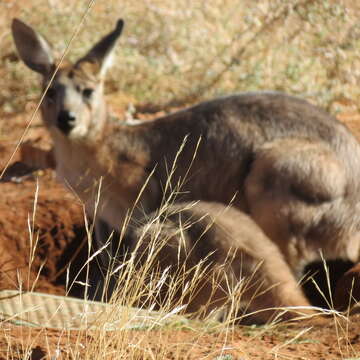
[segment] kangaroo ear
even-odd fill
[[[29,26],[17,19],[13,19],[12,24],[12,33],[17,50],[22,61],[31,69],[45,76],[50,73],[54,63],[51,47],[47,41],[39,34]]]
[[[119,19],[114,30],[101,39],[99,42],[95,44],[85,56],[78,60],[75,66],[82,66],[82,63],[89,63],[94,65],[93,72],[95,72],[102,77],[104,76],[107,70],[111,65],[111,61],[113,50],[119,37],[120,37],[125,22],[121,19]]]

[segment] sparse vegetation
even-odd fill
[[[96,33],[102,34],[112,28],[118,17],[125,18],[126,26],[108,84],[108,93],[126,94],[135,104],[151,102],[160,105],[171,103],[189,103],[202,99],[234,92],[263,89],[278,90],[302,96],[326,107],[338,104],[357,106],[360,60],[358,52],[360,27],[358,21],[360,10],[349,1],[291,0],[286,1],[280,0],[256,2],[248,0],[225,0],[188,2],[163,0],[134,2],[110,0],[106,2],[95,2],[90,10],[79,35],[71,45],[70,58],[74,59],[83,53],[91,44]],[[35,77],[23,68],[22,64],[17,61],[9,30],[10,14],[15,14],[30,23],[53,42],[59,55],[63,52],[90,3],[65,1],[58,2],[34,0],[29,4],[20,6],[17,2],[2,2],[3,32],[0,41],[1,52],[0,71],[2,78],[8,85],[0,90],[0,104],[4,113],[24,109],[28,102],[37,98],[37,83]]]

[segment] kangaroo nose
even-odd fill
[[[74,113],[70,111],[66,110],[61,110],[58,116],[57,125],[60,130],[65,134],[67,134],[74,128],[75,124],[76,117]]]

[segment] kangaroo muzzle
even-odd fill
[[[74,113],[70,111],[65,110],[61,110],[58,116],[57,121],[57,127],[66,135],[70,133],[71,131],[75,126],[76,117]]]

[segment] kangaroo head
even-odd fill
[[[29,68],[41,74],[43,79],[43,91],[49,86],[42,104],[41,109],[44,122],[54,137],[62,136],[72,139],[80,139],[96,133],[105,121],[106,111],[103,93],[103,84],[106,71],[109,67],[111,55],[118,38],[121,34],[123,26],[123,20],[118,20],[116,28],[92,47],[89,52],[73,64],[66,63],[60,66],[53,80],[51,80],[57,67],[54,60],[50,44],[40,34],[18,19],[14,19],[12,23],[12,33],[20,58]]]

